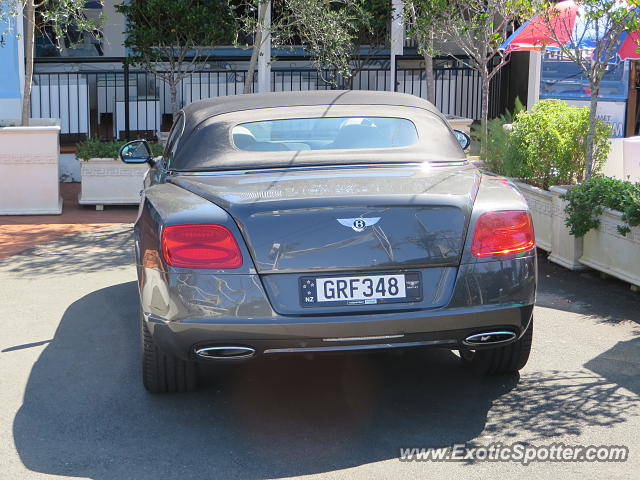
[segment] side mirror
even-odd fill
[[[465,150],[468,148],[471,142],[471,139],[469,135],[459,130],[454,130],[454,133],[462,149]]]
[[[153,166],[153,158],[151,149],[146,140],[135,140],[127,143],[120,148],[119,155],[120,160],[128,164],[138,164],[147,163]]]

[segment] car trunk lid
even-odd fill
[[[455,266],[459,264],[469,219],[480,179],[478,170],[470,166],[429,166],[417,165],[289,169],[227,174],[205,174],[181,175],[171,178],[171,182],[211,201],[227,211],[235,220],[253,257],[257,272],[266,274],[310,272],[395,270],[436,266]]]

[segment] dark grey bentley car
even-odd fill
[[[536,259],[532,224],[525,199],[506,179],[482,173],[467,161],[460,143],[469,141],[466,135],[454,132],[433,105],[414,96],[384,92],[316,91],[233,96],[192,103],[177,115],[162,159],[153,161],[145,141],[130,142],[120,151],[123,162],[151,162],[135,227],[135,247],[140,296],[144,386],[152,392],[186,391],[196,387],[198,363],[247,360],[253,357],[322,352],[339,352],[431,346],[459,350],[462,361],[481,373],[513,372],[523,367],[528,359],[532,337],[532,313],[536,289]]]

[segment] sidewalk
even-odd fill
[[[80,183],[61,183],[61,194],[64,201],[62,215],[14,216],[0,216],[0,259],[13,255],[43,243],[66,236],[97,229],[133,222],[137,215],[138,206],[105,206],[105,210],[97,212],[93,206],[80,206],[77,201],[80,188]]]

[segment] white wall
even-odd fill
[[[623,138],[611,138],[611,148],[607,160],[604,165],[601,172],[603,175],[620,179],[625,180],[624,176],[623,159]]]

